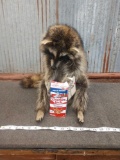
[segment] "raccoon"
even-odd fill
[[[46,111],[49,110],[50,92],[50,83],[52,80],[60,82],[64,82],[68,81],[68,77],[72,77],[75,76],[76,84],[76,91],[74,95],[68,102],[68,106],[72,106],[77,112],[77,117],[79,122],[84,122],[84,111],[86,110],[88,97],[87,94],[87,90],[89,83],[86,73],[87,67],[87,62],[85,57],[85,53],[82,40],[80,36],[77,31],[73,28],[67,25],[53,25],[48,28],[48,30],[42,40],[40,46],[40,50],[44,55],[44,69],[45,71],[41,81],[40,75],[38,75],[36,79],[40,80],[39,84],[37,104],[36,109],[37,113],[36,117],[36,121],[41,121],[43,118]],[[26,87],[34,87],[33,83],[37,83],[39,82],[31,81],[32,77],[25,80],[23,80],[23,84],[25,87],[27,83],[29,80],[29,86]]]

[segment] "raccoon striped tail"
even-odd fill
[[[35,75],[23,78],[20,83],[23,88],[37,88],[39,83],[43,78],[44,75],[42,74],[37,74]]]

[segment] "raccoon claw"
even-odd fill
[[[82,111],[78,111],[78,113],[77,117],[80,123],[81,121],[83,124],[84,120],[84,116]]]
[[[44,116],[44,112],[40,110],[37,112],[36,121],[41,121],[42,120]]]

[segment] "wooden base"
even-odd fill
[[[101,149],[103,150],[95,149],[65,149],[61,150],[55,149],[28,149],[21,150],[19,149],[0,149],[0,160],[120,160],[120,149],[118,150],[111,150]],[[113,82],[113,80],[117,82],[120,82],[120,73],[103,73],[97,74],[93,73],[89,73],[88,76],[92,81],[111,82]],[[0,74],[0,80],[20,80],[25,77],[27,77],[32,75],[34,74]]]
[[[51,149],[47,150],[43,149],[44,150],[39,149],[25,150],[13,150],[9,149],[11,150],[0,150],[0,160],[102,160],[119,160],[120,158],[120,150],[99,150],[95,149],[89,150],[85,149],[72,149],[66,150],[68,149],[60,150],[55,149],[49,150]]]

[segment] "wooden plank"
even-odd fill
[[[20,80],[26,77],[28,77],[33,75],[35,74],[0,74],[0,80]]]
[[[73,155],[58,155],[56,159],[59,160],[119,160],[120,158],[120,156],[105,156],[107,155],[101,156],[96,156],[98,155],[94,156],[87,156]]]
[[[29,155],[31,156],[27,155],[23,155],[21,156],[19,155],[20,156],[13,155],[11,156],[0,156],[0,160],[56,160],[56,157],[55,156],[43,155],[36,155],[38,156],[34,155]]]
[[[112,79],[110,78],[116,79],[120,79],[120,73],[88,73],[88,77],[91,79]]]
[[[89,156],[96,156],[94,155],[102,156],[106,155],[107,156],[120,156],[120,149],[115,149],[117,150],[113,149],[108,150],[106,149],[99,149],[101,150],[97,149],[0,149],[0,156],[4,156],[8,155],[12,156],[13,155],[17,156],[22,155],[20,156],[24,155],[26,156],[37,155],[35,156],[40,155],[49,155],[54,158],[54,155],[74,155]]]
[[[61,150],[57,149],[34,149],[27,150],[13,149],[1,149],[0,152],[0,160],[42,160],[62,160],[102,160],[116,160],[120,159],[120,150],[104,150],[92,149],[88,150],[80,149],[65,149]]]
[[[90,79],[120,79],[120,73],[88,73],[89,80]],[[0,74],[0,80],[20,80],[24,78],[25,77],[31,76],[35,74],[32,73],[30,74]]]
[[[45,151],[33,150],[19,150],[15,149],[17,150],[9,149],[2,149],[4,150],[0,150],[0,160],[35,160],[33,159],[38,160],[47,160],[45,159],[50,160],[54,160],[56,159],[56,155],[53,153],[48,152],[44,150]]]

